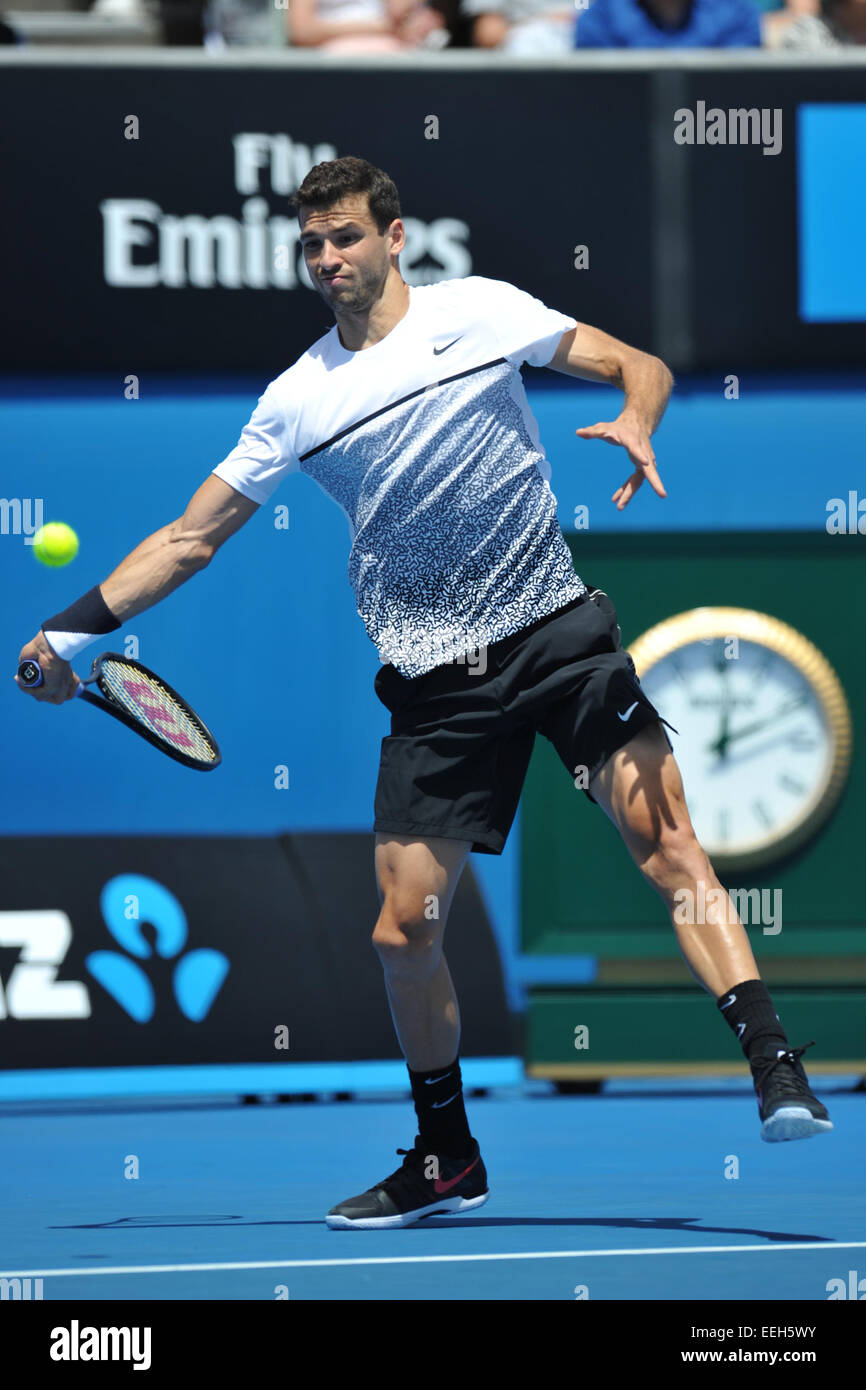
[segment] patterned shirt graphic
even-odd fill
[[[336,325],[266,389],[236,447],[213,472],[252,501],[266,502],[285,474],[302,470],[339,504],[348,518],[352,540],[348,570],[359,614],[382,659],[410,679],[519,631],[584,593],[558,523],[549,469],[520,376],[520,364],[547,365],[574,321],[506,282],[470,277],[411,288],[408,312],[378,344],[354,353],[342,347]]]

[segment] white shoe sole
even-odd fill
[[[807,1138],[833,1129],[833,1122],[817,1119],[804,1106],[791,1106],[778,1110],[763,1123],[760,1137],[767,1142],[779,1142]]]
[[[328,1214],[325,1219],[328,1226],[333,1229],[380,1229],[404,1227],[414,1224],[418,1221],[439,1214],[461,1214],[478,1208],[488,1202],[489,1192],[469,1200],[458,1196],[443,1199],[426,1207],[417,1209],[411,1212],[387,1217],[352,1219],[345,1216]]]

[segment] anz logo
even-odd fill
[[[176,961],[173,973],[173,993],[182,1015],[196,1023],[206,1018],[231,966],[224,953],[206,948],[183,952],[188,936],[187,918],[177,898],[158,881],[132,873],[110,879],[101,890],[100,903],[103,920],[120,950],[95,950],[84,961],[90,976],[137,1023],[148,1023],[155,1010],[155,993],[145,968],[137,963],[154,955],[154,949],[141,932],[143,922],[152,926],[157,957]],[[4,989],[0,981],[0,1019],[70,1019],[91,1017],[91,1002],[87,985],[80,981],[58,981],[56,977],[72,939],[72,925],[67,913],[56,909],[24,911],[0,911],[0,948],[19,947],[19,955]]]
[[[87,987],[79,981],[56,982],[57,967],[64,960],[72,938],[71,922],[67,914],[59,910],[0,911],[0,948],[19,948],[19,955],[4,990],[0,982],[0,1020],[10,1017],[24,1019],[88,1018],[91,1012]]]

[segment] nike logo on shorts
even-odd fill
[[[741,1023],[737,1025],[737,1031],[738,1039],[741,1040],[746,1029],[747,1025],[745,1022],[741,1022]]]
[[[720,1006],[721,1010],[725,1009],[735,1002],[737,997],[734,993],[731,993],[728,999]]]
[[[462,1172],[457,1176],[449,1180],[445,1180],[438,1178],[434,1181],[434,1190],[439,1195],[443,1195],[458,1184],[461,1180],[467,1176],[478,1163],[479,1159],[477,1156],[476,1159]]]
[[[425,1078],[425,1084],[429,1085],[436,1084],[441,1081],[445,1079],[450,1073],[446,1073],[441,1076],[432,1078]]]
[[[639,702],[635,701],[624,713],[618,711],[618,717],[621,721],[626,722],[637,707]]]
[[[457,342],[460,341],[463,335],[460,335],[445,346],[439,347],[434,347],[433,349],[434,355],[440,355],[446,351]]]

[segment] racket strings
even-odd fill
[[[153,677],[138,669],[110,661],[104,661],[101,666],[99,683],[104,695],[124,709],[158,739],[173,748],[203,762],[214,762],[218,754],[192,714]]]

